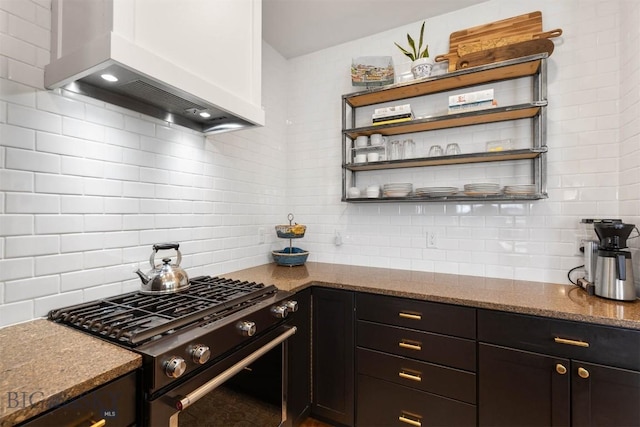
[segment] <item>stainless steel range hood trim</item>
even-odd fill
[[[111,32],[76,51],[54,61],[45,67],[45,88],[52,89],[63,87],[74,92],[99,99],[161,120],[187,127],[206,134],[211,134],[249,127],[265,125],[265,114],[262,108],[251,104],[199,77]],[[225,114],[223,119],[215,117],[209,122],[194,121],[176,114],[171,114],[155,105],[95,86],[77,81],[114,65],[118,65],[137,75],[152,86],[173,95],[184,98]],[[221,108],[209,99],[223,99],[227,109]],[[78,64],[85,64],[84,71],[73,74],[73,70],[78,71]]]

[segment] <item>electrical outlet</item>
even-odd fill
[[[431,248],[433,249],[437,248],[437,236],[435,232],[428,230],[426,234],[426,242],[427,248]]]
[[[265,242],[265,229],[261,227],[261,228],[258,229],[259,244],[264,244]]]
[[[343,243],[342,236],[340,232],[341,231],[335,230],[334,241],[335,246],[341,246]]]

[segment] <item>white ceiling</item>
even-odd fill
[[[263,0],[263,39],[287,59],[295,57],[354,40],[431,17],[436,16],[483,2],[488,0]]]

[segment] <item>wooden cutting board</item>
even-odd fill
[[[504,46],[529,40],[558,37],[563,34],[561,29],[556,29],[551,31],[533,34],[526,34],[490,39],[484,39],[478,42],[466,44],[460,44],[457,51],[459,57],[475,52]]]
[[[532,55],[547,52],[550,56],[554,49],[554,43],[548,39],[535,39],[507,45],[474,52],[462,56],[457,60],[456,69],[470,68],[491,63]]]
[[[538,34],[543,32],[542,25],[542,14],[539,10],[525,14],[481,25],[458,31],[451,33],[449,45],[449,53],[436,56],[435,61],[440,62],[445,60],[449,61],[449,71],[456,71],[456,65],[459,58],[458,49],[459,45],[474,43],[489,39],[497,39],[514,36]]]

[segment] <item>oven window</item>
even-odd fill
[[[179,414],[179,427],[241,427],[268,426],[278,427],[282,422],[282,346],[277,346],[224,384],[208,394]]]

